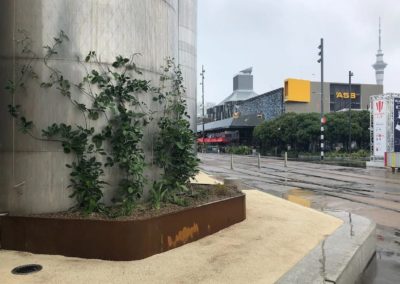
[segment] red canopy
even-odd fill
[[[198,138],[197,141],[199,143],[228,143],[227,139],[223,137],[216,137],[214,138]]]

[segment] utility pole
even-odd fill
[[[349,71],[349,104],[349,147],[348,145],[350,154],[351,152],[351,145],[352,141],[351,136],[352,132],[351,121],[351,112],[352,106],[351,89],[351,78],[354,74],[353,75],[352,71]]]
[[[320,159],[323,160],[324,158],[324,124],[323,119],[324,111],[323,106],[324,102],[323,87],[324,76],[323,75],[324,55],[324,49],[323,38],[321,38],[320,41],[320,45],[318,46],[320,59],[319,57],[318,62],[321,66],[321,109],[320,118],[321,136],[320,138],[321,142],[320,141],[321,154]]]
[[[204,74],[205,72],[203,64],[202,67],[202,72],[200,73],[202,80],[201,84],[202,86],[202,129],[203,147],[203,151],[204,149],[205,141],[204,143],[205,135],[205,128],[204,124],[205,110],[204,93]]]

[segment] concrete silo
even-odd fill
[[[0,32],[2,39],[0,43],[0,86],[4,86],[8,79],[15,79],[18,68],[29,59],[19,53],[15,40],[20,29],[28,32],[33,41],[32,49],[38,57],[33,59],[33,66],[40,77],[46,77],[48,72],[43,63],[44,51],[42,47],[50,43],[61,29],[69,36],[70,40],[50,63],[55,66],[69,79],[76,82],[80,80],[85,72],[81,62],[77,62],[76,56],[82,58],[91,50],[95,50],[100,56],[103,63],[111,63],[116,55],[128,56],[134,53],[141,53],[136,62],[143,73],[143,78],[158,82],[160,68],[167,56],[174,57],[182,65],[192,126],[196,115],[196,46],[197,0],[191,0],[35,0],[1,0],[0,5]],[[73,158],[63,153],[61,146],[56,143],[36,141],[18,131],[16,123],[7,112],[7,106],[13,100],[1,87],[0,94],[0,212],[5,211],[15,214],[37,213],[58,211],[67,209],[73,205],[73,201],[68,197],[69,171],[65,166]],[[54,122],[81,123],[82,119],[76,109],[62,97],[51,91],[46,92],[34,83],[28,83],[26,90],[15,94],[14,102],[23,106],[27,117],[35,122],[35,131],[40,134],[40,130]],[[146,131],[143,146],[148,162],[152,157],[152,145],[155,130],[154,124]],[[156,169],[149,167],[145,175],[151,179],[158,174]],[[112,195],[114,189],[110,186],[105,193],[106,200]],[[150,98],[143,98],[153,108],[159,107]],[[107,175],[112,185],[114,173],[109,171]]]

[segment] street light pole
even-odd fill
[[[204,121],[205,111],[204,94],[204,74],[205,72],[203,64],[202,67],[202,72],[200,74],[202,78],[202,83],[201,81],[202,89],[202,133],[203,143],[203,147],[204,149],[205,141],[204,143],[205,135],[205,130]]]
[[[318,47],[320,50],[319,54],[320,56],[319,60],[318,58],[318,63],[320,63],[321,67],[321,110],[320,117],[321,137],[320,147],[321,145],[321,154],[320,159],[323,160],[324,158],[324,129],[323,116],[324,110],[323,106],[324,102],[323,85],[324,78],[323,74],[324,56],[324,49],[323,38],[320,39],[320,44]]]
[[[352,141],[351,136],[352,132],[351,121],[351,112],[352,106],[351,89],[351,78],[354,74],[353,75],[352,71],[349,71],[349,104],[349,147],[348,145],[350,154],[351,152],[351,145]]]

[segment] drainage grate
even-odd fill
[[[42,266],[37,264],[27,264],[29,265],[25,265],[19,266],[15,268],[11,271],[13,274],[20,275],[24,275],[34,273],[39,271],[42,270]]]

